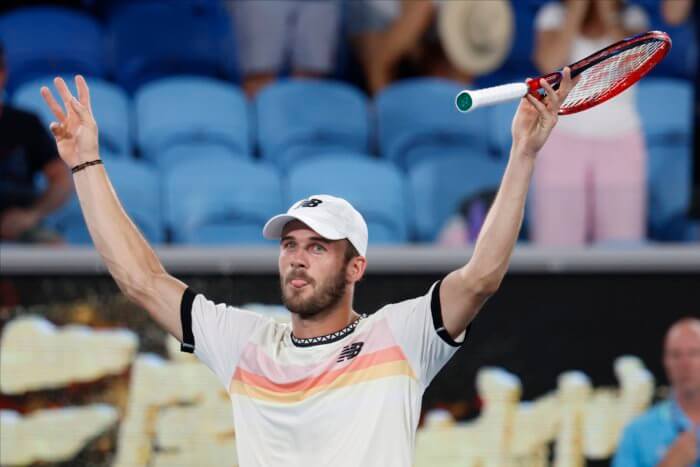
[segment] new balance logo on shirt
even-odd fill
[[[337,360],[338,363],[346,360],[350,360],[356,357],[360,352],[365,342],[357,342],[348,345],[343,348]]]

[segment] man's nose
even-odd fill
[[[306,253],[303,249],[299,249],[293,253],[291,260],[291,265],[293,269],[302,268],[308,268],[308,259]]]

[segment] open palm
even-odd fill
[[[42,96],[58,121],[50,124],[50,129],[55,138],[60,157],[68,166],[73,167],[81,162],[98,158],[98,135],[97,126],[92,113],[88,86],[84,78],[79,75],[74,78],[78,92],[78,100],[73,96],[62,78],[55,78],[54,83],[63,102],[64,108],[56,101],[48,87],[41,87]]]

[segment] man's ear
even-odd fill
[[[348,281],[352,283],[355,283],[360,281],[364,275],[366,269],[367,263],[366,258],[362,256],[354,256],[348,263],[346,270]]]

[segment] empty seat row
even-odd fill
[[[228,83],[204,77],[178,76],[151,82],[138,90],[132,102],[123,90],[99,79],[90,79],[94,110],[100,127],[104,150],[111,155],[130,155],[135,144],[143,158],[160,167],[169,167],[183,158],[196,157],[196,147],[202,145],[236,157],[251,158],[257,149],[262,158],[285,170],[304,159],[318,154],[339,151],[367,154],[375,152],[407,171],[426,158],[456,154],[483,154],[496,158],[507,158],[511,142],[511,123],[518,102],[489,107],[467,114],[459,114],[454,107],[454,97],[460,89],[459,84],[445,80],[425,78],[402,81],[386,88],[373,102],[355,88],[341,82],[310,80],[284,80],[265,88],[253,102],[248,103],[238,88]],[[667,79],[646,79],[638,84],[637,96],[645,133],[650,144],[685,146],[690,145],[692,88],[687,81]],[[47,125],[53,118],[39,94],[40,85],[51,84],[50,77],[28,83],[14,94],[13,104],[39,113]]]
[[[448,161],[462,158],[480,174],[481,168],[505,163],[511,142],[511,122],[518,102],[486,108],[466,115],[455,112],[452,99],[459,88],[454,82],[432,79],[417,79],[398,83],[386,89],[373,103],[355,89],[342,83],[327,81],[284,81],[266,88],[253,103],[248,103],[238,89],[225,82],[201,77],[171,77],[151,83],[141,88],[132,102],[120,88],[98,79],[90,81],[93,105],[100,128],[103,155],[107,158],[131,155],[134,140],[145,161],[162,171],[168,171],[179,164],[205,156],[209,160],[251,159],[254,148],[258,147],[262,159],[287,172],[305,160],[333,153],[342,153],[344,157],[369,157],[369,149],[375,146],[384,158],[408,174],[425,161],[438,158]],[[638,104],[648,147],[650,227],[653,238],[671,239],[681,237],[691,184],[691,85],[685,81],[666,79],[645,79],[637,85]],[[39,112],[47,126],[53,117],[38,93],[39,86],[51,80],[41,79],[25,86],[16,93],[13,102],[18,106]],[[453,188],[446,179],[459,173],[447,172],[440,190],[462,190],[458,175]],[[418,228],[419,238],[431,238],[434,232]]]
[[[356,157],[331,153],[315,159],[306,159],[282,177],[275,167],[265,162],[229,158],[207,157],[187,160],[166,173],[160,173],[142,162],[126,159],[113,159],[104,161],[110,178],[125,209],[150,242],[156,243],[171,242],[186,244],[249,244],[264,243],[260,230],[268,218],[285,210],[295,201],[316,193],[325,193],[346,198],[363,214],[368,223],[371,244],[403,243],[414,240],[432,241],[448,218],[454,213],[462,198],[498,183],[504,166],[494,162],[475,162],[462,157],[447,157],[423,161],[407,177],[391,163],[366,157]],[[69,243],[85,244],[91,241],[75,196],[67,205],[49,217],[48,224],[63,234]]]
[[[8,87],[11,92],[22,83],[44,74],[81,73],[98,77],[111,77],[129,92],[151,79],[176,73],[191,73],[233,80],[237,78],[235,38],[231,28],[231,21],[222,1],[180,0],[175,2],[155,1],[122,2],[112,8],[106,26],[86,13],[65,8],[46,6],[21,8],[0,16],[0,39],[4,44],[10,73]]]
[[[371,152],[375,130],[380,154],[405,169],[431,154],[442,153],[487,152],[490,143],[487,137],[490,122],[482,117],[491,111],[485,108],[482,114],[461,115],[454,109],[453,98],[460,88],[457,83],[436,79],[417,79],[399,83],[388,88],[373,103],[357,89],[341,82],[318,80],[285,80],[266,88],[249,104],[238,88],[226,82],[198,76],[179,76],[166,78],[149,83],[137,91],[132,102],[123,90],[103,80],[89,77],[93,106],[104,143],[103,149],[110,155],[130,155],[134,144],[143,158],[159,166],[168,166],[184,152],[175,148],[184,145],[200,144],[223,147],[235,157],[250,158],[257,148],[261,157],[285,169],[307,157],[340,150],[367,154]],[[13,103],[17,106],[40,114],[47,126],[54,118],[38,92],[41,86],[53,86],[51,76],[24,84],[13,96]],[[376,119],[376,131],[371,123]],[[70,78],[69,87],[75,86]]]

